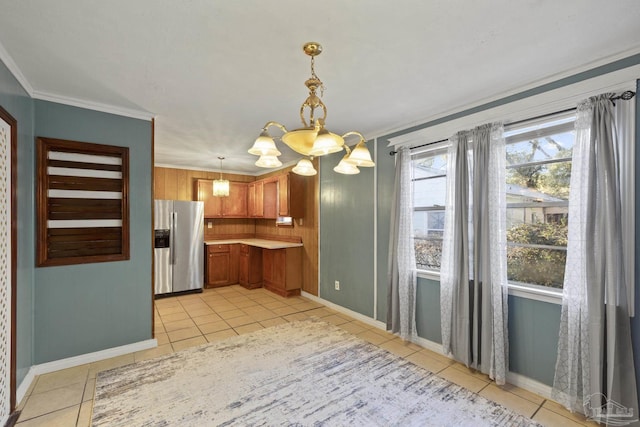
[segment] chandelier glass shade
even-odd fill
[[[314,64],[314,58],[322,52],[322,46],[315,42],[308,42],[303,47],[304,52],[311,57],[311,77],[306,80],[305,84],[309,90],[309,95],[300,108],[300,118],[304,127],[290,131],[283,125],[274,121],[267,122],[252,147],[247,151],[251,154],[260,156],[255,164],[260,167],[271,168],[278,167],[283,164],[276,158],[282,154],[276,147],[274,138],[269,133],[269,128],[276,127],[284,133],[279,139],[294,151],[304,156],[292,171],[301,175],[311,176],[317,173],[311,161],[314,157],[318,157],[345,150],[347,153],[333,170],[339,173],[346,174],[354,174],[359,173],[358,167],[371,167],[375,165],[367,148],[364,136],[358,132],[351,131],[341,135],[330,132],[325,126],[327,111],[326,107],[316,92],[319,87],[323,91],[324,87],[322,82],[315,73]],[[350,150],[344,140],[351,136],[356,136],[360,139],[354,149]],[[316,110],[322,110],[322,117],[315,117]],[[308,118],[304,115],[308,109]]]
[[[224,160],[224,157],[217,157],[220,161],[220,179],[213,181],[212,192],[213,190],[213,196],[218,197],[225,197],[229,196],[229,181],[222,178],[222,160]]]

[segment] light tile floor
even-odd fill
[[[247,290],[237,285],[214,289],[206,289],[203,293],[178,296],[155,300],[155,335],[159,347],[38,376],[18,408],[22,411],[17,426],[23,427],[34,426],[90,426],[96,374],[100,371],[173,352],[264,328],[313,316],[319,317],[371,343],[387,350],[468,389],[548,426],[566,426],[597,425],[586,421],[584,417],[570,413],[554,402],[515,386],[497,387],[486,375],[473,371],[450,359],[414,344],[405,342],[393,335],[333,310],[303,297],[283,298],[263,289]]]

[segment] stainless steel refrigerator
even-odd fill
[[[202,290],[204,279],[204,203],[200,201],[187,201],[155,200],[154,241],[155,281],[154,286],[156,295],[169,294],[178,292]]]

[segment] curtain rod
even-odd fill
[[[550,113],[505,124],[505,126],[512,126],[531,121],[553,116],[559,114],[566,113],[571,111],[575,111],[577,107],[567,109]],[[614,96],[609,98],[615,107],[615,101],[621,99],[625,101],[631,100],[637,93],[633,91],[626,91],[617,96]],[[441,140],[431,142],[408,148],[412,150],[439,143],[446,142],[449,138]],[[392,156],[398,153],[395,150],[388,153]]]

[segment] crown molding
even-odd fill
[[[97,102],[88,101],[42,91],[34,90],[31,98],[48,101],[81,108],[113,114],[126,117],[148,121],[150,121],[156,116],[152,113],[144,110],[131,109]]]
[[[151,121],[155,116],[153,113],[143,110],[132,109],[78,99],[42,91],[35,90],[29,82],[2,43],[0,41],[0,59],[32,99],[37,99],[98,111],[147,121]]]
[[[284,163],[280,166],[275,168],[261,168],[257,171],[244,171],[230,170],[226,169],[222,170],[213,168],[206,168],[194,166],[176,165],[168,163],[159,163],[154,161],[154,167],[158,167],[176,169],[189,170],[218,173],[251,176],[255,176],[255,177],[278,171],[297,164],[298,160],[294,160],[289,162]]]
[[[455,107],[435,115],[424,114],[424,118],[397,126],[391,128],[381,129],[367,134],[368,139],[379,138],[384,138],[394,134],[402,133],[406,130],[465,111],[470,110],[508,98],[519,95],[538,88],[543,87],[580,74],[596,70],[600,67],[605,67],[619,61],[635,59],[633,57],[640,54],[640,46],[639,46],[596,60],[585,63],[581,65],[565,71],[550,75],[521,86],[501,92],[492,96]],[[640,63],[633,61],[636,63],[600,74],[599,76],[617,72],[634,67]],[[586,79],[591,81],[592,77]]]
[[[34,91],[33,88],[24,75],[11,56],[0,41],[0,59],[5,65],[28,94],[32,99]]]

